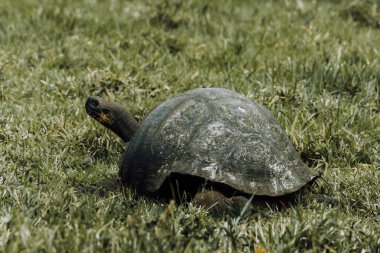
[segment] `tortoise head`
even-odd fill
[[[101,97],[95,96],[91,96],[87,98],[85,106],[86,111],[90,116],[115,133],[122,139],[126,142],[130,140],[138,128],[138,124],[131,113],[125,109],[122,105],[102,99]]]

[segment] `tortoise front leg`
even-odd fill
[[[203,207],[211,214],[215,216],[221,216],[224,214],[228,214],[236,216],[240,214],[245,205],[249,200],[249,199],[243,196],[234,196],[229,198],[222,194],[221,192],[213,190],[208,190],[210,191],[200,192],[195,195],[192,201],[194,205]]]

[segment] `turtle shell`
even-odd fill
[[[120,173],[123,182],[143,194],[150,194],[158,190],[170,173],[176,173],[201,177],[209,181],[225,184],[239,191],[255,195],[278,196],[294,192],[320,175],[309,168],[302,162],[285,132],[270,112],[262,106],[255,103],[243,96],[230,90],[219,88],[200,88],[189,91],[166,101],[152,110],[145,119],[131,140],[121,160]]]

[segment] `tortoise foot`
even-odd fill
[[[192,201],[193,204],[204,208],[212,215],[217,216],[221,216],[227,214],[231,215],[236,216],[240,215],[244,207],[249,200],[249,199],[243,196],[234,196],[229,198],[217,191],[209,190],[211,191],[200,192],[195,195]],[[250,207],[248,211],[250,211]]]

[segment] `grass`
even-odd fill
[[[379,1],[200,1],[118,1],[84,0],[78,1],[17,0],[0,1],[0,252],[253,252],[380,252],[380,61]],[[305,162],[312,167],[325,173],[312,190],[342,199],[349,203],[340,208],[331,208],[315,203],[291,208],[284,212],[273,211],[240,219],[230,217],[216,218],[210,216],[203,210],[190,205],[176,205],[136,196],[129,188],[101,187],[101,181],[116,177],[123,144],[118,138],[88,117],[83,107],[87,95],[96,94],[125,104],[138,120],[142,120],[152,106],[182,92],[197,87],[224,87],[232,89],[268,107],[286,130]]]

